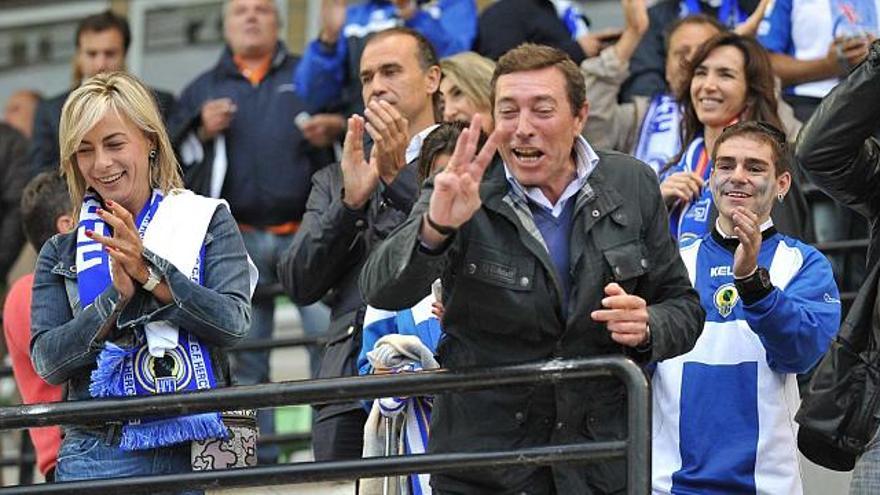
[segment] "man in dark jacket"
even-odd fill
[[[645,364],[689,351],[698,337],[704,314],[667,227],[667,220],[654,173],[642,163],[623,154],[595,152],[579,134],[587,116],[584,81],[576,65],[561,50],[524,44],[500,58],[493,80],[495,131],[475,158],[480,120],[477,116],[442,173],[425,187],[408,220],[371,255],[361,272],[360,285],[368,303],[387,310],[410,307],[428,292],[433,279],[442,278],[445,335],[437,348],[443,367],[492,366],[548,359],[623,354]],[[610,379],[436,395],[429,449],[435,453],[507,449],[548,444],[617,440],[626,437],[623,385]],[[624,461],[603,461],[580,466],[558,464],[550,468],[524,466],[433,475],[432,484],[439,493],[623,493],[626,478]],[[501,161],[488,166],[498,145]]]
[[[127,20],[108,10],[104,12],[86,17],[78,25],[75,36],[76,52],[74,56],[74,88],[83,81],[99,73],[125,70],[125,57],[131,41],[131,36]],[[59,126],[62,108],[70,92],[69,90],[41,102],[37,108],[30,151],[30,160],[32,177],[43,171],[59,169]],[[166,120],[173,108],[175,98],[170,93],[153,89],[160,110]]]
[[[877,127],[877,116],[880,112],[880,93],[877,89],[880,82],[880,42],[874,42],[870,48],[866,60],[824,98],[801,131],[796,148],[796,157],[813,182],[834,199],[867,218],[871,225],[865,279],[841,329],[841,337],[850,341],[863,340],[867,334],[878,331],[876,294],[880,277],[880,187],[880,144],[873,135]],[[858,459],[853,473],[851,493],[877,493],[880,488],[880,444],[876,437],[868,443],[868,449]],[[862,356],[876,363],[880,358],[873,350],[873,358]],[[863,350],[854,348],[855,353]]]
[[[240,229],[247,251],[259,270],[260,276],[254,299],[249,340],[267,339],[273,336],[275,297],[282,292],[274,270],[281,255],[290,245],[304,213],[312,173],[332,160],[331,150],[315,148],[308,143],[295,123],[296,117],[307,108],[291,83],[290,77],[298,62],[278,39],[279,17],[273,0],[232,0],[224,6],[224,32],[227,45],[216,65],[199,76],[185,88],[169,125],[172,138],[179,148],[187,186],[201,193],[227,200]],[[244,385],[268,382],[270,378],[269,350],[239,352],[232,360],[233,378]],[[308,336],[320,333],[327,329],[328,311],[321,305],[299,306],[303,329]],[[271,411],[260,411],[260,430],[265,434],[274,431]],[[261,462],[271,462],[277,455],[277,449],[262,448],[259,452]],[[315,353],[311,361],[316,368],[318,357]]]
[[[0,285],[5,285],[7,274],[15,262],[25,242],[24,233],[21,227],[20,202],[22,190],[28,181],[29,175],[27,164],[28,141],[24,136],[11,126],[0,122],[0,181],[0,238]]]
[[[441,77],[436,53],[428,40],[416,31],[406,28],[392,28],[373,35],[366,43],[360,61],[360,77],[363,84],[362,97],[366,106],[365,119],[355,115],[349,119],[341,163],[329,166],[315,174],[300,230],[279,266],[280,279],[294,301],[304,305],[326,297],[332,309],[330,329],[331,340],[322,359],[321,377],[357,375],[356,362],[360,346],[364,305],[356,281],[367,254],[398,225],[405,220],[417,196],[416,163],[423,139],[435,126],[437,111],[435,104]],[[360,402],[318,407],[312,436],[316,460],[361,458],[365,413]],[[374,144],[370,151],[365,151],[362,142],[366,129]]]

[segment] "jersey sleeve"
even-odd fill
[[[792,4],[793,0],[773,0],[759,26],[757,36],[759,42],[770,52],[789,54],[793,52],[793,46],[791,36],[791,24]]]
[[[801,373],[810,369],[826,351],[840,326],[841,306],[838,288],[834,280],[831,265],[825,257],[814,249],[802,250],[804,261],[800,270],[783,290],[775,288],[765,297],[750,305],[743,305],[746,319],[750,327],[759,337],[766,351],[768,364],[775,371],[782,373]]]

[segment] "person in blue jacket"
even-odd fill
[[[803,493],[801,482],[793,417],[799,402],[796,374],[809,370],[826,351],[840,324],[841,304],[829,261],[816,248],[777,232],[769,215],[773,202],[784,201],[791,183],[790,160],[784,133],[761,121],[747,121],[730,126],[717,138],[712,154],[714,166],[709,182],[719,216],[711,232],[682,247],[681,254],[707,315],[704,329],[691,352],[658,363],[653,375],[653,493]]]
[[[315,111],[330,109],[348,114],[358,112],[363,108],[359,70],[360,57],[369,35],[396,26],[408,27],[424,35],[431,43],[441,58],[471,49],[477,30],[477,8],[474,0],[438,0],[430,3],[419,0],[367,0],[346,6],[346,0],[322,0],[321,27],[318,37],[306,46],[302,60],[294,72],[294,83],[298,92]],[[338,119],[337,135],[341,133],[343,121]]]

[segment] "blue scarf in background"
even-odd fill
[[[145,328],[135,328],[135,346],[126,349],[108,341],[96,360],[98,367],[91,374],[90,392],[93,397],[110,397],[143,396],[215,388],[216,381],[208,351],[197,337],[184,329],[178,329],[178,347],[164,352],[164,356],[154,356],[149,351],[145,334],[153,323],[148,323]],[[126,422],[123,426],[120,447],[124,450],[138,450],[162,447],[188,441],[228,437],[228,432],[218,413],[204,413],[170,418],[145,418]],[[85,236],[86,229],[107,236],[111,235],[110,229],[95,212],[102,204],[95,194],[87,194],[83,200],[77,234],[76,254],[78,273],[78,288],[83,309],[91,304],[112,282],[110,274],[110,258],[101,245]],[[154,191],[149,201],[138,214],[134,222],[142,238],[163,199],[160,191]],[[204,246],[199,253],[192,254],[199,257],[190,279],[201,285],[201,264],[204,257]]]
[[[834,38],[843,37],[862,37],[870,35],[876,35],[878,28],[877,9],[874,0],[830,0],[831,11],[833,18],[833,34]]]
[[[681,149],[679,131],[681,116],[680,106],[672,95],[665,93],[661,93],[653,97],[640,126],[638,140],[632,153],[637,158],[649,165],[658,174],[665,166]]]
[[[570,0],[550,0],[554,7],[559,18],[563,23],[570,34],[572,39],[576,40],[580,37],[589,33],[589,26],[585,15],[578,4]]]

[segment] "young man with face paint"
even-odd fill
[[[708,182],[719,214],[713,231],[683,247],[680,252],[706,312],[705,327],[692,352],[658,363],[653,376],[653,493],[699,493],[713,490],[728,493],[802,493],[793,416],[799,401],[795,374],[805,372],[822,356],[838,328],[841,308],[829,261],[813,247],[777,232],[769,215],[774,201],[783,201],[791,183],[790,163],[784,133],[766,123],[752,121],[731,125],[717,138],[712,155],[715,166]]]

